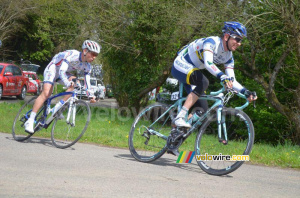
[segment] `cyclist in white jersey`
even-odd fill
[[[84,71],[85,77],[85,87],[88,91],[87,90],[87,95],[90,99],[91,102],[96,102],[94,94],[92,90],[90,90],[90,84],[91,62],[97,57],[100,52],[101,46],[97,43],[90,40],[85,40],[82,46],[82,52],[75,50],[68,50],[59,53],[55,55],[44,71],[44,81],[43,90],[39,97],[35,101],[30,117],[25,123],[25,131],[29,133],[34,133],[34,128],[33,128],[36,112],[40,109],[43,104],[51,95],[53,90],[53,86],[56,81],[62,84],[67,87],[67,91],[74,91],[74,83],[71,79],[77,78],[70,73],[70,72],[78,70]],[[65,101],[71,96],[67,96],[63,100]]]
[[[185,85],[184,86],[188,94],[187,99],[174,121],[175,125],[179,127],[185,127],[190,128],[191,126],[186,120],[189,109],[194,105],[202,108],[202,111],[206,111],[208,107],[206,100],[198,100],[199,96],[205,94],[204,92],[207,88],[209,84],[208,79],[202,74],[201,70],[204,69],[208,70],[211,74],[220,79],[228,88],[232,88],[237,91],[245,94],[250,102],[257,99],[257,97],[253,96],[252,92],[243,87],[235,78],[234,69],[234,61],[232,51],[235,51],[241,44],[242,39],[247,36],[246,28],[240,22],[226,22],[222,30],[224,36],[220,37],[214,36],[195,40],[186,46],[178,52],[178,55],[174,62],[172,69],[172,75]],[[225,73],[222,72],[215,64],[223,64],[225,67]],[[193,90],[191,85],[197,86]]]

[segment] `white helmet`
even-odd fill
[[[89,40],[86,40],[83,42],[82,49],[87,49],[92,52],[98,53],[99,55],[101,48],[101,46],[97,43],[93,41]]]

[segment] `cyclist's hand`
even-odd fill
[[[221,81],[227,88],[231,89],[233,86],[233,79],[229,77],[226,75],[222,75],[220,79],[221,79]]]
[[[249,102],[251,102],[257,100],[258,96],[257,98],[257,95],[255,91],[252,92],[248,90],[247,89],[244,93],[244,94],[247,98]]]

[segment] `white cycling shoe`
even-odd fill
[[[33,134],[34,133],[34,129],[33,124],[34,126],[34,120],[30,119],[28,119],[24,124],[25,128],[25,132],[27,132]]]
[[[185,119],[181,117],[180,117],[176,119],[175,120],[174,124],[178,127],[182,127],[191,128],[191,124],[185,121]]]

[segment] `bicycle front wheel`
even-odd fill
[[[225,175],[230,173],[234,171],[240,167],[244,162],[251,159],[244,155],[249,155],[251,151],[254,141],[254,128],[251,120],[246,113],[240,110],[229,108],[224,108],[222,111],[222,117],[221,124],[225,122],[227,134],[228,142],[229,143],[225,144],[219,141],[218,133],[218,122],[217,124],[216,114],[215,114],[207,119],[200,129],[195,142],[195,149],[196,153],[195,157],[198,164],[202,170],[209,174],[214,175]],[[222,126],[222,138],[224,138],[224,130]]]
[[[89,105],[85,102],[81,100],[76,100],[71,107],[68,102],[58,111],[52,127],[51,138],[53,145],[59,148],[63,149],[69,147],[73,145],[82,137],[86,130],[90,121],[91,117],[91,113]],[[70,117],[69,122],[67,122],[67,118],[69,110],[70,107]],[[76,117],[73,119],[74,112]]]
[[[167,140],[172,128],[171,126],[174,115],[173,111],[167,111],[169,106],[162,104],[157,103],[152,105],[147,106],[142,112],[138,114],[132,126],[129,134],[129,138],[128,142],[130,151],[133,157],[139,161],[144,162],[150,162],[155,160],[161,157],[167,150],[166,144]],[[162,114],[167,113],[164,115]]]
[[[25,131],[24,124],[28,119],[32,110],[34,104],[37,98],[38,97],[33,97],[23,105],[17,114],[15,118],[13,123],[12,132],[13,138],[17,141],[22,141],[26,140],[32,136],[34,134],[30,134],[26,132]],[[38,113],[36,117],[37,120],[39,116],[39,114]],[[42,112],[44,107],[42,107],[40,111],[41,112]]]

